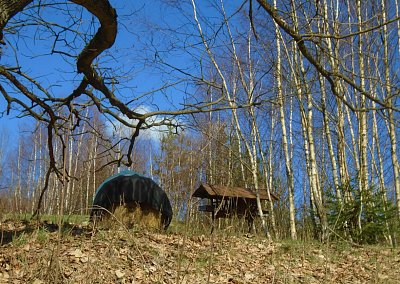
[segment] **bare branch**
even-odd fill
[[[300,34],[292,27],[281,17],[276,9],[265,0],[257,0],[258,2],[263,8],[284,31],[294,39],[299,49],[303,55],[316,69],[319,73],[327,79],[330,84],[331,88],[333,94],[346,103],[342,95],[338,92],[334,77],[341,79],[363,95],[370,100],[375,102],[385,108],[394,108],[394,107],[381,100],[377,98],[372,94],[368,92],[353,80],[341,73],[329,71],[312,55],[309,49],[305,44],[305,40],[304,36]],[[355,111],[355,108],[347,104],[348,107]],[[358,111],[365,111],[363,108]]]

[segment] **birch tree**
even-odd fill
[[[397,137],[395,125],[395,120],[393,107],[396,107],[394,102],[395,98],[392,94],[392,84],[390,72],[389,53],[389,47],[391,44],[389,40],[388,31],[388,27],[385,25],[383,28],[383,49],[384,73],[385,89],[386,93],[389,97],[389,107],[387,111],[388,113],[388,129],[390,138],[391,150],[391,157],[393,168],[393,173],[394,185],[396,196],[396,202],[398,214],[400,219],[400,167],[398,159],[397,142]],[[387,9],[385,1],[381,0],[382,14],[382,18],[383,22],[388,22]],[[400,21],[397,21],[397,43],[399,51],[399,57],[400,55]],[[400,17],[399,10],[398,0],[395,1],[396,11],[396,16]]]
[[[246,153],[249,158],[250,166],[251,182],[257,196],[257,202],[258,214],[260,215],[262,226],[268,237],[270,238],[263,215],[261,204],[258,194],[260,188],[259,181],[259,177],[257,137],[257,132],[256,109],[253,105],[255,102],[255,97],[257,93],[256,85],[253,62],[251,55],[251,32],[247,34],[245,48],[246,46],[246,59],[240,59],[237,51],[238,47],[238,43],[234,39],[228,18],[224,9],[224,4],[221,2],[222,15],[224,19],[224,27],[228,35],[229,48],[231,50],[232,64],[237,75],[236,81],[240,84],[240,89],[235,83],[232,88],[229,84],[229,76],[225,75],[220,65],[217,61],[215,55],[209,45],[198,17],[197,8],[196,3],[192,0],[192,5],[194,18],[200,37],[213,68],[215,68],[219,80],[220,80],[223,92],[231,108],[235,130],[244,146]],[[242,125],[240,121],[237,109],[238,102],[236,92],[238,89],[242,90],[246,96],[247,111],[249,118],[248,122],[250,130],[249,138],[245,137]],[[246,66],[242,63],[245,62]]]
[[[280,31],[278,26],[275,22],[276,46],[277,52],[276,75],[277,89],[277,93],[279,104],[280,121],[282,134],[282,143],[285,160],[285,164],[287,180],[289,203],[290,234],[292,239],[297,239],[296,222],[296,216],[294,198],[294,180],[292,166],[292,159],[291,161],[288,145],[288,139],[286,122],[285,109],[285,105],[284,96],[282,88],[282,81],[281,44],[282,40]],[[274,1],[274,6],[276,9],[276,1]]]

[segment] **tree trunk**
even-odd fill
[[[360,231],[362,230],[361,221],[361,217],[363,209],[363,201],[365,193],[368,189],[369,185],[368,179],[369,179],[368,169],[367,150],[367,112],[365,111],[366,107],[366,99],[364,95],[360,93],[360,105],[361,111],[358,112],[359,124],[359,135],[360,169],[359,174],[360,206],[360,210],[358,218],[358,224]],[[363,50],[364,48],[364,35],[360,34],[358,37],[358,56],[360,83],[360,85],[364,90],[365,86],[365,66]],[[357,0],[356,5],[357,5],[357,9],[358,31],[361,32],[363,28],[361,24],[362,24],[363,20],[362,15],[362,5],[361,0]]]
[[[271,126],[270,141],[268,149],[268,163],[265,155],[263,150],[262,152],[262,142],[260,133],[257,127],[257,134],[258,146],[260,150],[260,154],[263,166],[265,182],[268,200],[269,212],[272,230],[274,235],[274,238],[278,238],[278,233],[276,225],[276,221],[275,216],[273,200],[271,194],[272,187],[273,181],[273,168],[272,164],[273,142],[272,144],[273,139],[274,131],[273,131],[275,123],[275,118],[272,114],[271,119]]]
[[[33,0],[0,0],[0,42],[3,41],[3,34],[2,32],[8,21],[14,16],[18,13],[22,11],[29,3],[33,2]]]
[[[23,158],[22,151],[22,141],[20,141],[18,147],[17,173],[18,177],[17,188],[17,212],[20,214],[22,214],[22,167],[21,163]]]
[[[313,129],[313,104],[310,87],[307,84],[307,78],[298,78],[294,73],[294,77],[296,85],[296,90],[299,101],[302,119],[301,119],[303,130],[305,145],[308,143],[308,155],[306,155],[306,162],[308,159],[309,171],[309,181],[313,199],[319,219],[321,227],[321,239],[326,239],[328,226],[325,208],[323,203],[322,192],[320,185],[315,149]],[[295,65],[299,66],[300,70],[299,74],[306,74],[302,55],[298,54],[295,58]],[[298,21],[296,9],[292,5],[292,10],[295,29],[297,32],[298,28]],[[304,89],[306,96],[307,111],[304,110],[302,95]],[[300,82],[305,82],[304,84],[300,84]],[[296,55],[296,50],[294,50],[294,51]]]
[[[395,189],[396,197],[396,206],[399,219],[400,217],[400,166],[398,161],[397,150],[397,142],[395,121],[393,109],[389,107],[388,112],[389,119],[388,120],[388,130],[390,138],[391,146],[391,157],[393,168],[393,181]],[[392,93],[391,88],[391,83],[389,59],[389,53],[388,51],[390,42],[389,41],[387,28],[386,24],[383,28],[384,34],[383,38],[384,50],[384,64],[385,72],[384,70],[385,77],[386,95],[391,97]],[[381,1],[382,8],[383,12],[383,21],[386,22],[387,20],[387,14],[385,6],[385,1]],[[400,21],[397,21],[398,43],[398,49],[400,53]],[[396,0],[396,16],[399,17],[399,10],[398,1]],[[392,108],[393,105],[393,98],[389,98],[389,103]]]
[[[326,94],[324,78],[320,74],[319,76],[321,91],[321,100],[323,119],[324,130],[326,137],[329,155],[332,168],[332,173],[335,190],[337,200],[341,205],[342,201],[342,195],[340,189],[340,185],[338,172],[338,168],[335,156],[332,140],[330,128],[329,124],[330,122],[328,116],[326,101]]]
[[[294,199],[294,180],[291,161],[288,146],[288,141],[286,124],[285,111],[285,106],[283,97],[282,84],[282,74],[281,67],[282,69],[281,56],[281,36],[278,25],[275,23],[276,44],[277,52],[276,78],[277,86],[277,94],[279,103],[280,119],[281,126],[282,132],[282,143],[285,160],[285,165],[288,189],[289,207],[290,233],[293,240],[297,239],[295,204]],[[276,0],[274,0],[274,7],[276,7]]]
[[[321,91],[321,99],[324,129],[327,139],[328,149],[332,167],[332,173],[337,199],[341,204],[343,200],[340,187],[340,177],[344,179],[341,181],[348,179],[343,177],[344,174],[340,175],[341,170],[342,171],[340,162],[343,161],[344,145],[344,138],[341,137],[343,134],[343,118],[340,100],[337,100],[338,115],[337,117],[339,129],[338,140],[340,136],[341,142],[338,144],[337,152],[340,157],[339,164],[337,163],[332,140],[330,126],[329,112],[327,110],[327,106],[326,99],[327,101],[326,82],[321,74],[318,74]],[[336,22],[338,16],[335,7],[332,7],[334,12],[333,13],[332,25],[330,25],[327,0],[323,0],[323,13],[324,21],[320,28],[323,34],[327,34],[330,27],[333,27],[334,33],[338,35],[338,30]],[[329,61],[334,72],[338,73],[339,43],[336,43],[335,48],[333,48],[332,39],[327,38],[326,41],[329,52],[334,56],[329,56]],[[337,88],[339,93],[342,94],[342,89],[339,81],[336,79]],[[343,148],[339,150],[339,144]],[[346,167],[343,164],[342,167]]]

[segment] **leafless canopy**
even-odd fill
[[[75,82],[75,89],[64,95],[55,95],[18,64],[18,59],[16,66],[9,66],[5,64],[0,64],[0,91],[8,106],[2,115],[17,111],[20,116],[29,116],[47,127],[47,145],[49,152],[49,165],[46,175],[46,181],[42,191],[40,201],[47,188],[50,175],[54,172],[60,179],[69,177],[69,173],[62,168],[62,163],[55,155],[54,143],[56,139],[61,142],[62,148],[66,148],[65,137],[83,124],[91,124],[84,115],[86,109],[93,106],[108,119],[132,129],[130,136],[109,144],[111,149],[123,140],[129,142],[125,152],[107,164],[123,164],[129,167],[132,163],[132,157],[133,146],[140,130],[162,125],[170,126],[175,128],[180,126],[175,117],[179,115],[207,111],[221,100],[193,105],[184,105],[181,109],[175,110],[138,111],[133,106],[134,99],[126,95],[122,98],[115,93],[114,86],[108,83],[105,75],[97,61],[102,53],[114,45],[118,30],[118,23],[117,10],[106,0],[74,0],[69,2],[61,3],[27,0],[23,1],[15,0],[0,0],[0,36],[1,44],[9,48],[8,36],[20,27],[28,24],[47,27],[56,26],[56,23],[43,19],[40,12],[43,7],[50,6],[57,7],[57,5],[67,7],[65,15],[71,17],[76,24],[81,20],[78,16],[87,15],[97,18],[97,24],[92,26],[92,32],[82,32],[81,41],[83,38],[84,46],[78,53],[74,44],[63,39],[74,55],[52,48],[51,54],[59,53],[63,56],[75,58],[76,67]],[[17,16],[28,12],[34,17],[33,23],[14,23],[16,27],[10,27],[10,20]],[[81,15],[75,15],[68,9],[74,4],[78,7],[84,8]],[[61,27],[66,31],[76,34],[81,33],[69,27]],[[56,33],[56,40],[61,40]],[[16,55],[19,50],[15,49]],[[61,161],[66,160],[63,156]]]

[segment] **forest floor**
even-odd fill
[[[376,246],[355,247],[345,243],[332,243],[328,244],[293,242],[271,242],[259,237],[246,235],[240,236],[229,236],[218,233],[203,235],[188,236],[181,233],[160,233],[141,230],[97,230],[79,227],[67,227],[60,233],[55,225],[35,227],[26,223],[6,221],[1,224],[0,268],[0,283],[181,283],[362,283],[400,283],[400,250],[388,247]]]

